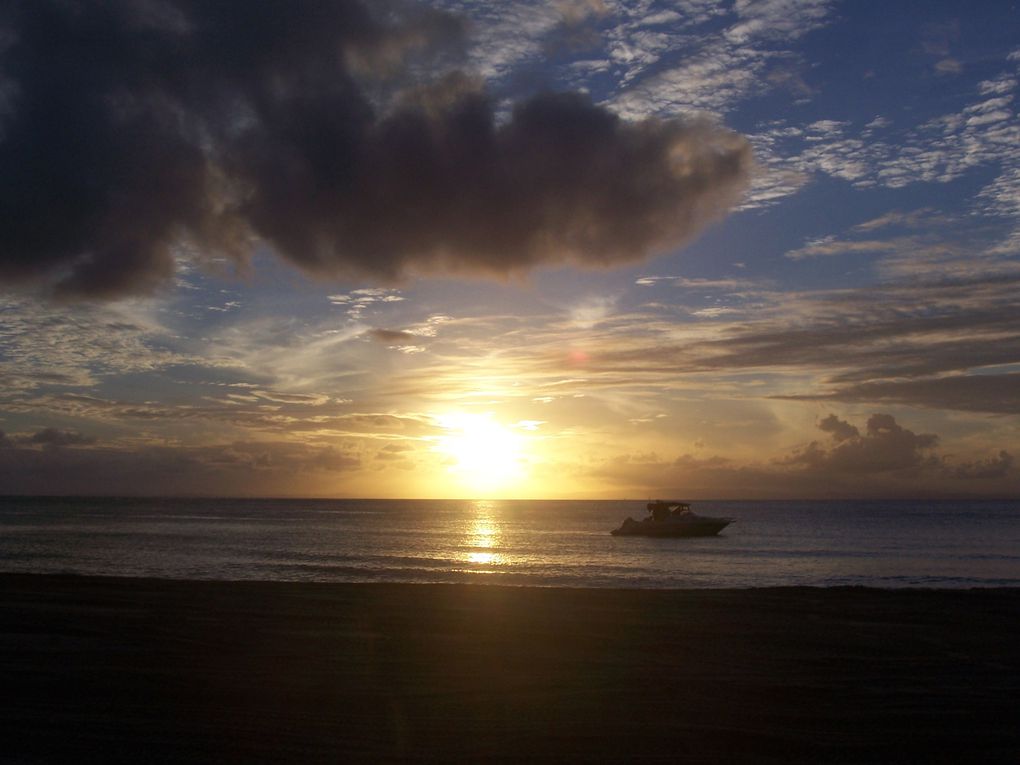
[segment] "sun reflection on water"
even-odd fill
[[[468,562],[485,565],[497,564],[501,562],[501,557],[498,553],[480,552],[470,552],[467,557]]]
[[[492,566],[504,564],[504,557],[499,551],[502,540],[502,531],[500,522],[496,516],[494,503],[486,501],[476,501],[475,506],[475,517],[472,521],[467,531],[464,547],[469,550],[464,557],[465,561],[472,564]]]

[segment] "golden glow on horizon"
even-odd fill
[[[457,484],[464,488],[481,494],[511,489],[526,477],[524,462],[525,439],[520,433],[495,421],[490,413],[481,414],[460,412],[437,416],[437,423],[448,432],[439,437],[436,450],[447,457],[450,462],[449,472]]]

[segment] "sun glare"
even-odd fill
[[[437,450],[447,456],[450,462],[449,471],[461,487],[476,492],[497,492],[510,489],[525,477],[524,463],[524,439],[520,433],[495,421],[491,414],[455,413],[437,417],[438,424],[448,432],[439,438]]]

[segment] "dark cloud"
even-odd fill
[[[853,438],[859,437],[859,431],[856,427],[845,421],[841,420],[833,414],[831,414],[819,422],[818,426],[822,431],[830,433],[837,442],[841,442]]]
[[[385,344],[410,343],[414,343],[421,342],[422,337],[402,330],[393,330],[381,328],[374,328],[365,333],[374,340]]]
[[[841,387],[833,392],[822,394],[782,397],[797,400],[827,400],[853,402],[876,402],[910,404],[942,409],[1009,414],[1020,414],[1020,373],[978,374],[947,377],[865,383]]]
[[[622,121],[581,94],[542,94],[516,105],[504,120],[478,83],[449,68],[462,34],[455,18],[408,3],[298,0],[113,0],[85,3],[42,0],[6,3],[0,13],[0,152],[0,279],[42,282],[70,295],[106,296],[150,289],[173,274],[175,245],[243,260],[258,240],[309,272],[329,276],[360,274],[386,279],[433,270],[508,274],[544,263],[611,265],[677,246],[727,210],[743,187],[750,161],[748,143],[734,133],[704,121]],[[448,72],[431,83],[420,81],[425,71]]]
[[[720,368],[736,368],[782,366],[839,366],[845,368],[834,380],[855,381],[874,376],[918,377],[975,367],[1014,363],[1020,355],[1020,319],[998,308],[950,309],[942,316],[924,315],[925,307],[917,304],[877,309],[874,316],[842,315],[834,311],[831,317],[818,317],[808,328],[792,327],[749,326],[720,341],[705,344],[699,350],[710,353],[711,365]],[[937,337],[938,344],[922,341]]]
[[[935,284],[883,284],[867,290],[838,290],[807,294],[759,293],[760,303],[745,308],[747,318],[714,324],[711,333],[693,334],[690,342],[646,344],[630,341],[591,355],[590,368],[620,374],[714,373],[727,371],[774,370],[818,371],[823,388],[796,394],[782,394],[775,398],[899,404],[1007,414],[1020,413],[1020,375],[1013,372],[989,373],[990,369],[1020,363],[1020,304],[1016,276],[988,277]],[[551,356],[550,368],[562,368],[561,359]]]
[[[785,465],[824,472],[846,474],[865,474],[910,470],[937,465],[940,461],[931,452],[939,443],[938,435],[930,434],[918,434],[899,425],[893,416],[886,414],[874,414],[869,418],[863,435],[851,424],[831,416],[819,423],[819,428],[831,435],[836,445],[828,449],[815,441],[779,462]]]
[[[48,427],[30,435],[19,438],[18,442],[34,445],[40,445],[48,447],[56,447],[76,445],[85,445],[94,443],[95,439],[72,430],[64,430]]]
[[[202,494],[249,496],[327,493],[335,489],[338,477],[360,468],[360,457],[332,446],[275,441],[263,442],[244,441],[210,446],[70,449],[0,448],[0,494],[90,494],[156,495]]]
[[[935,434],[918,434],[899,424],[891,414],[873,414],[862,429],[831,414],[818,423],[818,428],[831,436],[831,440],[812,442],[768,463],[742,463],[718,456],[682,455],[668,462],[653,455],[626,455],[589,467],[591,474],[629,492],[641,491],[664,496],[735,498],[812,498],[911,497],[965,495],[1014,496],[1020,484],[1013,456],[1004,449],[993,456],[960,462],[936,452],[940,440]]]
[[[997,479],[1005,477],[1012,470],[1014,463],[1013,455],[1002,449],[995,457],[960,464],[950,468],[951,474],[958,478],[973,479]]]

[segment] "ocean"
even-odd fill
[[[543,586],[649,588],[740,588],[770,586],[979,587],[1020,586],[1020,503],[1001,501],[706,501],[693,504],[696,513],[737,518],[719,537],[679,539],[613,537],[608,532],[628,516],[644,518],[644,501],[544,501],[388,500],[17,498],[0,498],[0,571],[185,579],[363,582],[456,582]]]

